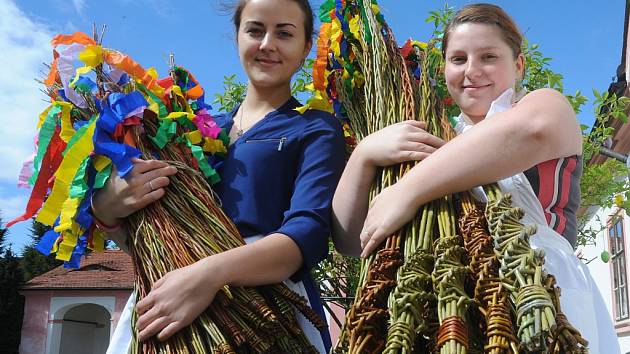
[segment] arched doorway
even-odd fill
[[[82,304],[73,307],[67,310],[63,317],[61,328],[61,337],[60,341],[59,354],[70,354],[83,353],[102,354],[106,352],[110,337],[110,333],[111,317],[109,311],[102,306],[94,304]]]

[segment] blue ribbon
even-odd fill
[[[93,140],[96,153],[110,158],[118,170],[120,176],[125,177],[130,171],[133,166],[131,159],[140,156],[141,152],[137,149],[128,145],[116,142],[111,137],[119,123],[120,125],[128,114],[141,107],[145,107],[149,104],[139,91],[134,91],[128,94],[113,93],[108,96],[107,104],[105,104],[97,121]]]
[[[84,255],[87,248],[87,238],[88,230],[86,230],[83,235],[80,236],[77,241],[77,245],[74,248],[71,256],[69,261],[64,262],[64,268],[73,268],[75,269],[80,267],[81,258]]]

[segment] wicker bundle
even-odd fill
[[[218,176],[207,160],[226,151],[227,133],[216,126],[203,101],[203,89],[189,72],[171,64],[171,76],[158,80],[154,70],[146,70],[128,56],[114,50],[103,48],[98,41],[82,33],[54,37],[55,59],[44,83],[52,105],[41,115],[39,149],[35,162],[36,172],[31,179],[35,185],[26,215],[18,219],[25,220],[39,211],[38,220],[54,227],[37,247],[45,253],[57,252],[57,258],[67,261],[69,266],[77,266],[88,249],[103,250],[103,234],[95,228],[90,210],[90,199],[95,190],[102,189],[114,166],[123,178],[132,168],[131,158],[140,156],[146,159],[158,158],[168,161],[179,169],[161,200],[130,216],[126,225],[130,238],[130,249],[136,272],[136,298],[142,298],[150,291],[153,284],[167,273],[207,257],[244,244],[235,226],[222,210],[208,182],[217,182]],[[137,338],[132,344],[133,351],[145,353],[317,353],[298,325],[296,310],[300,312],[319,329],[326,325],[308,306],[305,300],[282,284],[250,288],[224,286],[217,294],[210,307],[189,326],[162,343],[153,339],[138,344]],[[73,67],[78,60],[84,63],[83,67]]]
[[[454,196],[446,196],[421,207],[416,217],[400,230],[387,238],[380,249],[363,261],[355,302],[348,314],[335,353],[406,353],[431,351],[460,354],[470,352],[505,353],[535,351],[546,347],[547,342],[554,351],[567,352],[584,347],[584,341],[562,316],[558,316],[557,299],[558,291],[550,285],[545,289],[542,285],[550,278],[540,276],[524,277],[525,290],[520,295],[513,292],[516,287],[509,277],[515,275],[504,267],[519,256],[510,253],[502,254],[493,247],[498,235],[492,223],[489,232],[482,206],[477,205],[469,195],[465,193],[459,206],[462,214],[457,217],[453,205]],[[321,8],[322,27],[318,41],[318,55],[313,72],[315,94],[309,102],[309,106],[332,111],[352,128],[350,133],[358,140],[388,125],[407,119],[418,119],[427,122],[429,132],[448,141],[454,135],[448,123],[446,93],[440,68],[443,64],[440,52],[430,43],[409,42],[399,49],[375,2],[358,1],[326,1]],[[370,199],[399,179],[413,164],[404,163],[380,170],[370,192]],[[546,317],[547,331],[531,320],[546,311],[551,315]],[[555,331],[553,323],[562,321],[562,331]],[[542,266],[540,257],[532,260]]]

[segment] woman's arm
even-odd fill
[[[382,192],[375,200],[368,213],[361,235],[364,256],[370,253],[390,234],[394,232],[410,220],[421,205],[442,196],[499,180],[523,171],[539,163],[560,157],[581,154],[582,144],[580,128],[574,113],[567,100],[559,92],[549,89],[542,89],[529,93],[514,107],[477,124],[464,134],[457,137],[416,166],[396,184]]]
[[[251,287],[282,282],[302,267],[303,259],[300,249],[292,239],[283,234],[271,234],[258,241],[208,257],[191,265],[169,272],[154,284],[149,294],[137,303],[136,309],[139,315],[137,326],[140,340],[145,340],[156,334],[159,340],[165,340],[190,323],[204,310],[209,306],[218,291],[225,285]]]
[[[391,165],[410,160],[422,160],[445,143],[441,140],[424,131],[425,123],[414,121],[406,121],[389,126],[365,138],[355,149],[347,163],[336,190],[333,201],[333,239],[336,249],[343,254],[357,256],[361,253],[361,247],[359,237],[368,209],[368,195],[378,167]]]

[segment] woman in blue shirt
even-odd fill
[[[286,281],[293,288],[309,298],[312,307],[323,316],[320,300],[308,270],[325,257],[330,230],[331,200],[344,164],[344,141],[341,127],[334,117],[324,112],[311,110],[301,114],[293,109],[300,105],[290,94],[290,79],[303,63],[312,46],[313,16],[308,1],[288,0],[240,0],[233,17],[241,63],[249,79],[246,97],[235,111],[217,118],[217,123],[228,129],[232,143],[220,169],[222,181],[215,189],[228,216],[232,218],[248,244],[204,259],[188,266],[169,273],[155,283],[150,293],[135,305],[139,315],[137,324],[140,340],[154,336],[163,341],[193,321],[211,302],[217,291],[226,284],[236,286],[256,286]],[[133,170],[125,180],[113,175],[105,189],[93,197],[94,214],[110,231],[110,238],[121,241],[127,236],[115,230],[123,218],[162,197],[176,169],[161,161],[135,160]],[[331,345],[328,333],[313,333],[314,329],[304,328],[312,344],[322,352],[327,351]]]

